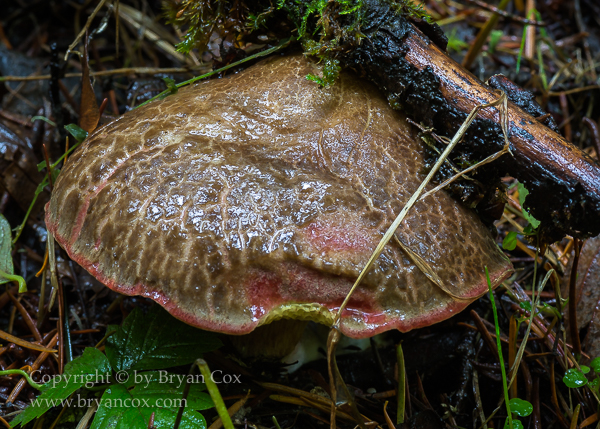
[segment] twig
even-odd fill
[[[100,0],[99,4],[96,7],[92,13],[89,17],[85,25],[79,33],[75,39],[68,48],[66,52],[64,57],[64,61],[66,61],[68,57],[71,52],[77,45],[81,39],[87,32],[94,18],[100,10],[107,0]]]
[[[530,60],[533,60],[535,53],[535,46],[536,28],[532,26],[527,26],[525,30],[525,40],[524,57]],[[535,0],[527,0],[526,5],[526,16],[533,16],[535,8]]]
[[[501,150],[489,156],[483,160],[474,165],[469,167],[453,176],[431,190],[422,195],[419,199],[420,200],[434,193],[447,186],[462,176],[476,169],[497,159],[509,151],[508,147],[506,147]]]
[[[476,403],[476,408],[478,412],[480,420],[481,420],[483,429],[488,429],[488,428],[482,402],[481,399],[479,386],[478,371],[474,369],[473,371],[473,375],[472,379],[473,383],[473,387]]]
[[[568,101],[565,93],[561,93],[559,97],[560,104],[564,119],[563,124],[564,128],[563,133],[567,140],[572,141],[571,119],[569,114]]]
[[[545,22],[528,19],[509,13],[495,6],[486,3],[480,0],[465,0],[470,3],[475,4],[480,7],[491,11],[506,18],[528,25],[539,26],[544,26],[548,25]]]
[[[2,330],[0,330],[0,338],[11,343],[13,343],[25,348],[33,350],[42,352],[55,353],[58,351],[56,350],[25,341]]]
[[[556,91],[550,91],[548,92],[548,96],[561,96],[562,94],[567,95],[568,95],[580,92],[584,92],[596,89],[600,89],[600,85],[591,85],[587,86],[578,88],[574,88],[569,90],[554,92]]]
[[[596,152],[597,157],[600,158],[600,129],[598,126],[597,122],[587,117],[583,117],[582,121],[588,128],[591,134],[592,134],[592,138]]]
[[[575,239],[575,246],[574,244],[575,252],[569,282],[569,301],[568,305],[569,309],[569,325],[571,337],[571,342],[573,347],[573,351],[577,359],[581,354],[581,345],[579,335],[579,331],[577,323],[577,279],[577,271],[582,245],[581,241],[579,239]]]
[[[6,400],[6,402],[14,402],[21,391],[24,387],[27,382],[23,377],[16,385],[13,389],[9,396]],[[37,370],[45,360],[46,360],[50,353],[46,352],[42,352],[31,366],[31,372]],[[51,339],[47,345],[48,348],[54,347],[58,341],[58,334],[55,334]]]
[[[402,346],[400,342],[396,348],[398,368],[398,388],[397,395],[398,399],[397,410],[397,418],[396,423],[399,425],[404,423],[405,415],[406,389],[406,376],[404,356]]]
[[[468,70],[472,64],[479,53],[488,36],[496,25],[500,15],[496,12],[494,12],[477,35],[475,40],[472,44],[469,50],[465,56],[462,62],[462,66]],[[499,5],[497,9],[501,10],[507,7],[510,0],[502,0]]]
[[[470,314],[476,326],[476,328],[480,333],[489,350],[494,354],[496,359],[500,359],[499,358],[492,336],[485,326],[480,316],[475,310],[471,310]]]
[[[18,310],[26,324],[37,341],[40,342],[42,339],[40,333],[32,319],[30,315],[20,302],[14,297],[10,291],[6,291],[9,297],[15,306]]]
[[[176,87],[179,88],[222,72],[251,60],[268,55],[275,52],[293,42],[295,38],[291,37],[284,40],[277,45],[266,50],[254,54],[218,69],[177,84]],[[167,95],[172,91],[168,89],[135,107],[136,109],[157,99],[160,99]]]
[[[108,76],[122,74],[159,74],[190,73],[198,69],[207,68],[205,67],[194,67],[172,68],[137,67],[130,67],[126,68],[123,68],[90,72],[90,77]],[[4,76],[0,77],[0,82],[5,81],[26,81],[47,80],[51,78],[51,75],[33,75],[31,76]],[[77,77],[81,77],[83,73],[76,72],[71,73],[66,73],[63,78]]]

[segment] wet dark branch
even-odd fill
[[[345,66],[372,80],[387,96],[392,105],[404,111],[414,120],[434,127],[438,135],[453,136],[474,106],[498,99],[500,93],[480,81],[445,54],[444,39],[439,30],[424,23],[414,23],[392,11],[389,5],[379,0],[365,0],[367,26],[362,28],[363,38],[357,47],[354,40],[341,40],[341,45],[347,47],[336,56]],[[568,141],[513,103],[509,101],[509,139],[514,157],[506,155],[478,175],[488,175],[487,183],[491,183],[488,176],[512,175],[525,184],[530,191],[527,204],[532,214],[541,221],[547,238],[559,239],[566,233],[580,238],[600,234],[600,169],[596,162]],[[461,156],[471,162],[476,162],[501,149],[504,143],[498,109],[489,108],[482,111],[461,143]],[[522,104],[522,94],[508,93],[509,97]],[[427,30],[429,37],[416,27]]]

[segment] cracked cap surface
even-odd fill
[[[46,211],[47,227],[71,257],[107,286],[121,293],[152,298],[181,320],[204,329],[233,334],[247,334],[257,326],[284,317],[329,323],[383,234],[423,179],[423,145],[400,112],[393,111],[373,86],[347,72],[332,87],[322,88],[304,77],[319,70],[302,56],[272,57],[229,78],[202,82],[128,113],[93,133],[68,161],[58,179]],[[404,331],[432,324],[452,316],[488,290],[483,267],[488,266],[494,287],[513,271],[509,263],[477,216],[442,191],[421,200],[411,209],[397,232],[399,239],[427,262],[454,297],[428,280],[396,243],[390,241],[342,314],[341,331],[352,338],[366,337],[394,328]]]

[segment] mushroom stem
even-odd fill
[[[228,336],[231,343],[242,356],[250,358],[259,356],[274,359],[280,359],[290,354],[298,343],[308,322],[290,319],[282,319],[266,325],[260,326],[250,333],[245,335],[235,336]]]

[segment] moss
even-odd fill
[[[336,53],[359,45],[363,37],[360,29],[365,26],[364,0],[277,0],[276,5],[269,0],[170,0],[165,3],[165,13],[169,21],[185,30],[184,40],[176,47],[180,51],[186,53],[195,48],[205,51],[212,33],[217,32],[221,38],[235,41],[234,48],[239,48],[247,41],[252,41],[254,36],[268,30],[275,33],[280,41],[295,34],[302,45],[305,53],[318,57],[323,65],[323,77],[310,76],[306,77],[322,85],[330,85],[335,81],[341,69],[340,62],[336,57]],[[410,0],[382,0],[398,14],[429,21],[429,18],[421,7],[416,5]],[[342,39],[346,46],[339,45]]]

